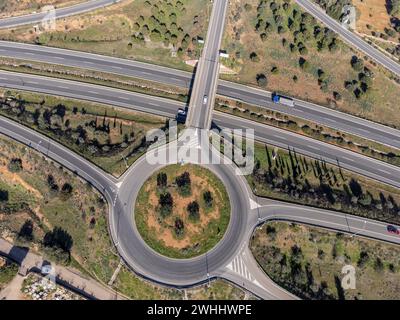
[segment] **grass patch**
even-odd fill
[[[203,254],[215,246],[222,238],[228,226],[230,217],[230,205],[229,198],[221,181],[212,173],[203,167],[192,165],[171,165],[152,175],[140,190],[135,207],[135,219],[136,225],[141,235],[148,245],[158,252],[166,256],[174,258],[189,258]],[[187,172],[190,176],[190,192],[182,195],[175,179]],[[202,200],[203,193],[209,189],[213,196],[213,209],[205,209],[205,204]],[[198,219],[193,219],[187,209],[191,202],[197,202],[199,206]],[[167,209],[159,202],[162,196],[167,193],[171,195],[173,202]],[[159,173],[165,173],[168,179],[166,185],[160,187],[157,183],[157,177]],[[176,225],[178,219],[183,223]]]
[[[236,287],[224,280],[213,280],[209,286],[204,286],[197,288],[192,289],[187,291],[187,296],[189,300],[245,300],[255,298],[250,294],[246,294],[243,290]]]
[[[18,265],[2,258],[0,258],[0,291],[14,278],[18,271]]]

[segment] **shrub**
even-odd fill
[[[176,178],[176,183],[179,189],[180,194],[184,196],[187,196],[191,194],[191,181],[189,172],[184,172],[183,174]]]
[[[62,249],[65,252],[70,252],[71,249],[73,244],[73,240],[71,236],[68,232],[59,227],[55,227],[53,230],[46,233],[43,240],[43,245],[47,247],[50,247]]]
[[[158,172],[157,179],[157,187],[161,188],[165,188],[167,185],[167,174],[163,172],[159,173]]]
[[[200,210],[199,204],[195,201],[192,202],[188,204],[190,205],[187,206],[187,210],[189,214],[189,218],[192,220],[197,221],[200,219],[200,214],[199,210]]]
[[[8,165],[8,168],[10,172],[16,173],[22,171],[23,168],[22,161],[20,158],[15,158],[11,159]]]
[[[160,213],[162,217],[166,217],[170,215],[172,212],[173,204],[173,200],[172,196],[168,191],[167,193],[161,194],[159,198],[160,212]]]
[[[203,197],[205,204],[208,208],[211,208],[213,206],[213,202],[214,200],[211,192],[210,191],[206,191],[205,193],[204,191]]]
[[[256,76],[257,84],[261,87],[266,87],[268,83],[267,76],[266,78],[265,74],[259,74]]]

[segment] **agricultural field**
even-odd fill
[[[83,0],[0,0],[0,18],[4,18],[14,16],[18,16],[32,13],[36,12],[40,12],[44,7],[49,5],[53,6],[57,8],[74,5],[85,1]]]
[[[148,245],[161,254],[173,258],[191,258],[205,253],[217,244],[222,238],[228,226],[230,218],[230,201],[224,186],[220,180],[208,170],[202,167],[194,165],[188,165],[182,166],[178,164],[166,167],[151,176],[140,190],[135,207],[135,221],[139,232]]]
[[[0,31],[0,39],[38,43],[44,45],[66,48],[115,56],[125,58],[150,62],[190,70],[190,66],[186,65],[184,61],[198,58],[201,46],[198,42],[198,38],[204,38],[207,30],[210,2],[206,0],[176,0],[170,1],[164,0],[160,1],[152,0],[122,0],[120,3],[89,13],[78,16],[67,18],[57,22],[56,30],[52,31],[38,30],[32,27],[22,27],[17,29]]]
[[[396,224],[400,224],[400,190],[350,172],[339,167],[327,164],[321,161],[298,155],[294,150],[284,150],[261,144],[255,144],[255,166],[253,172],[247,179],[254,193],[259,196],[271,198],[323,208],[331,209],[378,220],[392,222]]]
[[[270,222],[255,231],[250,247],[256,259],[264,271],[279,285],[303,299],[330,300],[361,300],[396,300],[400,299],[400,250],[398,246],[333,232],[318,228],[282,222]],[[342,268],[346,266],[352,266],[355,270],[355,289],[343,289],[342,284],[343,277]]]
[[[304,12],[292,0],[234,1],[230,7],[229,23],[227,27],[223,46],[230,55],[230,59],[223,59],[224,64],[235,71],[236,75],[224,75],[225,79],[256,86],[320,104],[395,127],[400,128],[400,116],[398,102],[400,98],[400,81],[390,74],[345,44],[332,32],[318,23],[312,16]]]
[[[59,142],[91,161],[106,171],[116,176],[120,176],[136,159],[143,155],[150,145],[145,139],[147,131],[153,129],[166,129],[166,118],[154,116],[132,111],[129,111],[102,105],[51,96],[45,96],[33,93],[8,91],[0,101],[0,114],[10,118],[30,127]]]

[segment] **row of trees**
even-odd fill
[[[256,189],[266,189],[271,190],[275,193],[283,194],[295,201],[309,204],[321,207],[334,208],[353,213],[361,214],[372,218],[400,222],[399,208],[392,196],[385,196],[382,192],[377,199],[368,190],[364,190],[360,184],[356,179],[350,179],[345,176],[340,167],[336,169],[322,161],[314,160],[309,160],[304,157],[297,155],[295,151],[289,150],[288,157],[283,156],[280,152],[273,158],[270,150],[266,146],[266,165],[262,167],[258,158],[256,162],[253,175]]]

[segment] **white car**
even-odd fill
[[[208,96],[206,94],[203,99],[203,104],[207,104],[208,100]]]

